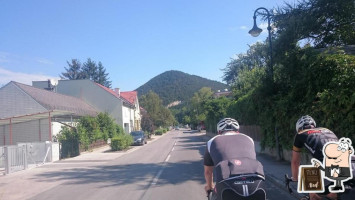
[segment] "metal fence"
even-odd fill
[[[58,145],[50,142],[37,142],[35,143],[20,143],[17,145],[6,146],[0,147],[0,173],[7,174],[22,170],[43,164],[46,162],[51,162],[58,159],[53,158],[52,151],[57,152],[53,147],[58,147]]]

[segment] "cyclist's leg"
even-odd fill
[[[310,199],[311,200],[322,200],[322,199],[318,194],[314,193],[309,193]]]
[[[327,198],[335,200],[337,199],[337,194],[335,193],[330,193],[326,195]]]

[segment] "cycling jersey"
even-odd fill
[[[218,182],[234,175],[254,173],[264,175],[262,165],[256,160],[256,156],[254,144],[253,140],[248,136],[244,134],[240,133],[235,133],[232,132],[216,136],[208,141],[204,157],[204,165],[209,166],[215,166],[216,176],[216,181]]]
[[[323,128],[314,128],[312,129],[307,129],[300,132],[296,134],[294,141],[293,150],[297,152],[300,152],[302,147],[305,147],[312,156],[320,161],[323,161],[323,152],[322,152],[324,144],[330,141],[337,141],[338,139],[336,135],[331,131],[329,129]]]

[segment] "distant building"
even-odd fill
[[[223,96],[227,97],[231,97],[232,96],[232,92],[230,91],[227,90],[229,89],[224,89],[223,91],[219,90],[213,94],[214,99],[215,98],[218,98]]]
[[[181,104],[182,101],[175,101],[167,105],[167,108],[173,107]]]

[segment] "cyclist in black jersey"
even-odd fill
[[[301,117],[296,124],[296,133],[293,146],[292,159],[291,163],[292,177],[293,181],[297,181],[299,168],[301,159],[301,151],[303,147],[311,154],[313,158],[323,161],[323,147],[327,142],[332,141],[337,141],[338,139],[336,135],[333,132],[326,128],[316,128],[316,122],[311,116],[307,115]],[[310,199],[313,200],[321,199],[321,197],[315,193],[310,193]],[[327,191],[323,194],[330,198],[335,199],[337,194],[330,193]],[[325,184],[330,184],[330,181],[325,181]]]
[[[235,119],[229,118],[224,118],[217,125],[218,135],[208,141],[204,157],[204,172],[206,183],[205,190],[207,192],[214,189],[216,195],[215,199],[234,199],[240,197],[244,197],[243,200],[246,197],[250,197],[250,199],[266,199],[266,194],[263,188],[264,176],[263,167],[260,162],[256,160],[254,141],[248,136],[239,132],[239,124]],[[213,172],[215,169],[216,188],[213,183]]]

